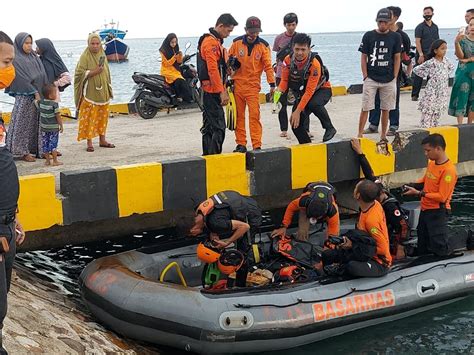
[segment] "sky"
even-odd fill
[[[413,0],[396,0],[388,3],[384,0],[334,0],[326,1],[316,0],[302,1],[280,0],[261,1],[255,0],[218,1],[202,0],[159,1],[155,0],[100,1],[94,0],[49,0],[45,2],[34,0],[21,1],[24,10],[12,11],[14,15],[8,16],[4,6],[0,29],[14,38],[18,32],[28,32],[35,38],[47,37],[53,40],[87,39],[88,33],[102,27],[104,23],[113,20],[119,23],[120,28],[128,31],[127,38],[161,38],[174,31],[179,37],[198,37],[214,24],[220,13],[229,12],[240,22],[232,35],[243,33],[246,17],[257,16],[262,20],[263,34],[274,34],[283,32],[282,18],[287,12],[296,12],[299,18],[298,31],[312,33],[329,32],[364,31],[374,29],[377,10],[385,6],[398,6],[402,8],[401,20],[405,25],[405,29],[412,29],[423,20],[422,13],[423,6],[431,6],[435,9],[433,20],[440,28],[457,28],[463,25],[465,11],[474,5],[466,0],[431,0],[427,1]],[[15,4],[12,0],[9,7],[14,8]]]

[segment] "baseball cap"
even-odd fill
[[[387,8],[383,8],[378,11],[376,19],[377,23],[379,21],[389,22],[391,20],[392,16],[391,11]]]
[[[250,16],[246,21],[246,26],[245,26],[247,30],[252,30],[262,32],[260,19],[254,16]]]

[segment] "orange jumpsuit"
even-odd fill
[[[266,74],[267,80],[271,87],[275,85],[275,75],[272,66],[270,45],[259,36],[253,44],[248,44],[245,35],[235,38],[229,52],[229,56],[233,56],[237,58],[241,65],[232,78],[234,81],[234,94],[236,103],[237,119],[235,132],[237,145],[246,146],[245,110],[247,105],[249,108],[249,125],[252,144],[253,149],[260,148],[262,144],[262,126],[260,120],[260,110],[259,95],[261,88],[261,75],[264,70]]]

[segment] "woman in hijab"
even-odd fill
[[[40,58],[44,66],[47,77],[48,83],[52,83],[54,85],[58,88],[58,93],[57,97],[59,102],[59,92],[62,92],[67,87],[71,84],[72,80],[71,76],[68,70],[60,56],[56,50],[51,40],[47,38],[43,38],[35,41],[37,47],[36,51]]]
[[[161,63],[161,75],[165,77],[166,82],[170,84],[178,97],[187,102],[192,102],[192,95],[189,87],[182,75],[180,71],[180,65],[183,61],[183,54],[179,49],[178,40],[176,34],[171,33],[167,35],[160,48],[162,62]]]
[[[78,116],[79,120],[78,141],[87,139],[87,152],[93,152],[94,148],[91,140],[99,135],[99,146],[107,148],[115,148],[114,145],[106,141],[105,135],[109,116],[109,103],[113,97],[109,67],[101,42],[100,38],[98,34],[92,33],[88,39],[88,46],[82,54],[76,67],[74,79],[75,108],[79,111]]]
[[[39,115],[33,100],[40,99],[40,91],[47,81],[45,69],[40,59],[32,49],[33,40],[31,35],[22,31],[16,37],[14,42],[15,52],[15,58],[13,62],[16,73],[15,79],[5,91],[7,93],[15,98],[15,102],[9,127],[7,137],[7,147],[14,157],[20,157],[27,162],[31,162],[35,161],[34,155],[42,157],[39,123]]]

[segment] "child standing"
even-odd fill
[[[43,99],[34,102],[40,113],[40,126],[42,138],[42,146],[46,161],[45,165],[51,165],[55,166],[64,164],[57,160],[57,149],[59,137],[59,132],[63,133],[63,124],[58,104],[55,100],[57,99],[57,88],[52,84],[46,84],[42,90]]]
[[[427,84],[422,97],[418,104],[418,108],[422,114],[420,125],[423,128],[435,127],[439,125],[439,121],[441,114],[447,111],[447,106],[449,99],[449,86],[448,88],[449,74],[453,71],[454,66],[445,56],[447,49],[446,41],[440,39],[434,41],[432,45],[428,56],[429,60],[418,66],[413,68],[413,72],[418,76],[424,78],[430,77]]]

